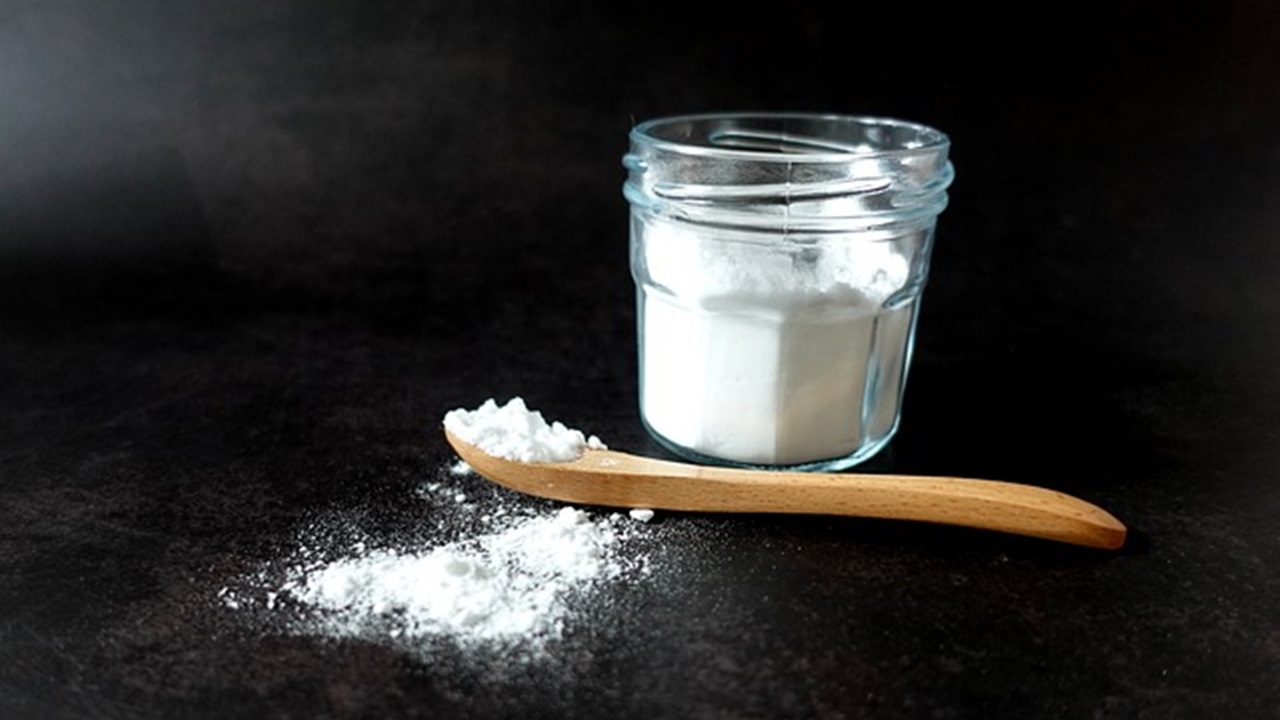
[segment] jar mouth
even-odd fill
[[[652,213],[706,226],[754,228],[764,232],[846,232],[855,227],[878,227],[931,221],[946,205],[946,189],[953,179],[948,136],[932,128],[913,122],[881,117],[784,113],[721,113],[653,119],[633,128],[630,151],[622,158],[629,175],[622,190],[636,212]]]
[[[630,133],[632,142],[665,152],[688,155],[763,162],[844,163],[852,161],[946,151],[951,141],[944,133],[926,125],[886,117],[851,115],[774,112],[736,112],[685,115],[654,119],[637,124]]]

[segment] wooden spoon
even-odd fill
[[[1104,509],[1060,492],[1032,486],[998,481],[944,477],[840,473],[814,473],[710,467],[641,457],[615,451],[587,449],[576,461],[528,464],[491,455],[445,431],[449,444],[476,472],[494,482],[523,493],[576,504],[683,511],[814,514],[921,521],[1005,532],[1095,548],[1116,549],[1124,544],[1127,528]]]

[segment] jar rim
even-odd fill
[[[951,142],[946,134],[928,125],[885,116],[826,113],[744,111],[688,114],[654,118],[635,125],[630,132],[630,141],[662,151],[697,156],[747,160],[759,162],[789,162],[822,163],[906,156],[948,149]],[[708,131],[707,136],[686,141],[660,136],[657,131],[664,128],[687,127],[717,123],[733,124],[750,121],[777,124],[824,124],[832,129],[871,128],[886,128],[913,134],[914,141],[899,147],[889,146],[879,147],[841,143],[839,137],[790,135],[784,130],[775,136],[743,134],[715,136]],[[723,137],[736,137],[738,141],[749,143],[753,138],[760,141],[777,143],[778,147],[765,150],[722,144]]]

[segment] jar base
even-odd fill
[[[855,452],[842,456],[792,464],[768,464],[744,462],[708,455],[671,441],[652,427],[642,414],[642,423],[647,432],[664,448],[683,459],[702,465],[781,471],[810,472],[835,472],[848,469],[872,459],[887,446],[896,434],[899,425],[896,421],[882,438],[858,448]]]

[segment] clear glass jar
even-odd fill
[[[631,268],[637,286],[641,417],[652,435],[675,453],[699,462],[825,470],[847,468],[876,454],[895,434],[937,216],[944,209],[953,172],[948,159],[949,139],[941,132],[919,124],[874,117],[758,113],[686,116],[652,120],[634,127],[624,164],[630,173],[623,189],[631,207]]]

